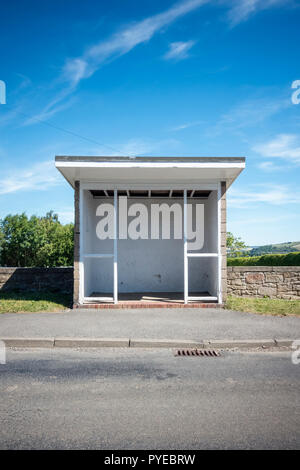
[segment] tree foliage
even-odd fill
[[[43,217],[32,216],[29,218],[25,213],[14,215],[7,215],[4,219],[0,220],[0,265],[5,266],[28,267],[46,267],[69,266],[73,265],[74,229],[73,224],[62,225],[59,221],[57,215],[51,211]],[[234,236],[231,232],[227,232],[227,243],[228,255],[231,257],[241,256],[246,245],[241,239]]]
[[[300,266],[300,252],[294,252],[296,253],[282,254],[268,254],[260,256],[243,257],[239,257],[227,258],[227,265],[230,266]]]
[[[228,256],[233,257],[235,257],[242,256],[246,247],[245,243],[242,241],[240,237],[235,237],[231,232],[227,232],[227,244]]]
[[[45,267],[68,266],[73,265],[74,228],[73,224],[62,225],[58,220],[58,216],[51,211],[43,217],[31,216],[29,219],[25,213],[18,215],[7,215],[4,219],[0,220],[0,265],[5,266],[28,267]]]
[[[282,254],[294,252],[298,252],[300,247],[300,242],[288,242],[284,243],[276,244],[265,245],[257,247],[251,249],[250,254],[250,256],[259,256],[265,254]]]

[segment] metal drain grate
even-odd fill
[[[194,349],[193,349],[179,349],[175,351],[175,356],[192,356],[211,357],[220,357],[220,352],[215,350]]]

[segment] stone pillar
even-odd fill
[[[74,226],[74,272],[73,295],[73,301],[74,305],[79,305],[79,271],[80,249],[80,181],[75,181],[74,200],[75,215]]]
[[[226,239],[227,235],[226,220],[226,182],[221,182],[221,243],[222,265],[221,271],[222,281],[222,301],[225,302],[227,297],[227,252]]]

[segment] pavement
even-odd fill
[[[290,352],[225,352],[219,357],[176,357],[168,349],[113,349],[109,348],[82,350],[52,348],[36,350],[8,350],[6,365],[0,365],[0,449],[105,449],[103,450],[113,449],[300,449],[300,365],[292,365]]]
[[[48,347],[58,346],[63,347],[98,347],[102,346],[129,347],[219,347],[260,346],[273,346],[277,345],[290,346],[292,341],[300,338],[300,318],[291,316],[284,317],[246,313],[221,309],[153,309],[94,310],[88,309],[71,310],[58,313],[9,313],[0,315],[0,339],[7,340],[7,346],[26,346],[25,340],[28,340],[27,346]]]

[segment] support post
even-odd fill
[[[78,300],[80,305],[84,302],[85,288],[85,282],[84,280],[85,270],[83,254],[84,248],[84,226],[83,222],[84,202],[84,197],[83,199],[84,192],[81,186],[81,182],[79,181],[75,183],[75,194],[77,193],[77,199],[75,195],[75,241],[77,248],[77,252],[75,257],[74,255],[74,266],[78,258],[79,267],[78,280],[76,284],[76,277],[74,283],[74,293],[77,289],[78,295]],[[75,275],[75,268],[74,273]]]
[[[113,256],[114,260],[113,260],[114,282],[114,288],[113,292],[114,304],[118,304],[118,277],[117,250],[117,245],[118,229],[117,225],[118,215],[118,191],[114,189],[114,251]]]
[[[184,193],[183,215],[184,235],[184,303],[187,304],[188,302],[188,266],[187,245],[187,191],[185,188]]]
[[[221,240],[221,182],[219,182],[218,185],[217,207],[218,221],[218,274],[218,303],[221,304],[222,302],[222,279],[221,275],[222,269],[222,261]]]

